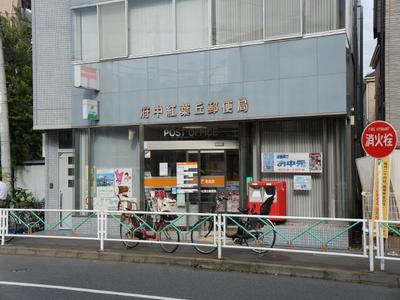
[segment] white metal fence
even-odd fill
[[[388,211],[388,220],[377,220],[373,221],[371,226],[373,234],[371,237],[375,242],[376,254],[375,258],[380,260],[380,268],[383,272],[385,268],[385,261],[400,261],[400,194],[390,193],[388,199],[387,207]],[[363,207],[363,217],[369,220],[373,219],[374,203],[374,198],[372,193],[362,193]]]
[[[237,214],[212,214],[173,212],[121,211],[73,210],[33,209],[0,209],[0,228],[1,246],[11,238],[73,239],[77,240],[98,241],[103,251],[105,242],[123,242],[129,249],[141,244],[158,244],[164,251],[172,253],[180,246],[190,246],[202,253],[210,253],[217,251],[218,259],[224,256],[224,249],[251,250],[259,254],[269,251],[323,255],[328,256],[361,258],[369,260],[370,270],[374,270],[374,259],[379,259],[383,268],[383,262],[400,260],[400,258],[390,254],[382,241],[381,230],[371,230],[371,228],[387,228],[391,236],[400,236],[400,221],[371,221],[367,219],[307,218],[303,217],[247,215]],[[359,240],[359,247],[355,249],[349,242],[351,236],[357,236]]]

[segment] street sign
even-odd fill
[[[389,123],[384,121],[376,121],[369,124],[364,130],[362,137],[362,146],[365,152],[372,157],[377,158],[383,158],[389,156],[393,152],[397,145],[397,135],[396,131],[393,126]]]
[[[84,120],[97,121],[99,120],[98,111],[98,101],[96,100],[83,99],[82,102],[82,116]]]
[[[395,129],[390,123],[383,121],[375,121],[368,125],[364,130],[362,137],[362,146],[365,152],[370,156],[376,159],[373,193],[373,212],[372,219],[375,220],[379,219],[380,221],[387,220],[389,211],[390,174],[390,159],[389,155],[394,151],[397,145],[397,134]],[[379,234],[379,251],[384,252],[384,238],[388,238],[388,230],[382,226],[378,226],[372,230],[375,234]],[[384,261],[382,258],[381,263],[381,270],[384,270]]]

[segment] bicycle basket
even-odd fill
[[[137,205],[135,200],[134,199],[126,198],[124,199],[119,201],[118,208],[118,210],[126,210],[130,211],[133,210],[137,210]]]

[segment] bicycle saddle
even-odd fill
[[[243,208],[238,208],[238,211],[243,214],[248,214],[249,209],[247,208],[245,208],[241,207]]]

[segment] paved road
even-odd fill
[[[25,299],[106,299],[158,299],[162,300],[177,299],[246,299],[294,299],[299,300],[308,299],[364,299],[391,299],[396,300],[400,299],[400,289],[392,289],[356,284],[297,278],[249,274],[229,272],[217,272],[164,265],[132,264],[49,258],[13,256],[0,256],[0,300]],[[34,284],[28,287],[24,284]]]

